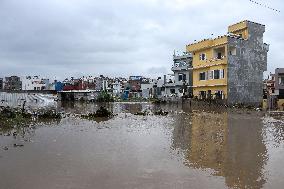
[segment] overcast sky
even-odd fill
[[[264,41],[270,44],[268,63],[268,71],[272,71],[277,67],[284,67],[284,4],[283,0],[257,1],[283,11],[279,13],[252,3],[248,0],[121,0],[0,0],[0,77],[15,74],[23,76],[39,74],[44,76],[61,78],[69,76],[94,75],[124,76],[135,75],[155,76],[170,73],[172,62],[172,55],[174,50],[185,51],[185,45],[194,41],[210,37],[212,33],[216,36],[227,33],[227,26],[246,19],[267,25]]]

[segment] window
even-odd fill
[[[183,79],[183,74],[179,74],[178,77],[178,81],[182,81]]]
[[[208,71],[208,79],[210,80],[214,79],[214,71]]]
[[[207,54],[204,53],[200,54],[200,60],[206,60],[206,55]]]
[[[284,76],[280,77],[279,78],[279,83],[280,85],[284,85]]]
[[[223,99],[223,91],[215,91],[215,98],[218,99]]]
[[[220,79],[220,70],[214,70],[214,79]]]
[[[206,76],[205,72],[201,72],[199,75],[199,80],[206,80]]]
[[[236,47],[229,47],[229,55],[236,55],[237,54],[236,51]]]
[[[220,52],[218,52],[217,57],[217,59],[221,59],[222,57],[222,53]]]
[[[200,91],[199,93],[199,97],[202,99],[206,99],[206,91]]]
[[[175,93],[175,89],[170,89],[170,93],[173,94]]]
[[[183,74],[183,81],[186,81],[186,74]]]
[[[225,77],[225,70],[223,69],[224,70],[220,70],[220,78],[224,79]]]

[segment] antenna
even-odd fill
[[[281,11],[273,8],[265,4],[261,3],[258,2],[253,0],[248,0],[251,2],[258,5],[266,8],[274,11],[280,13]]]

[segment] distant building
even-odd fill
[[[70,81],[67,77],[62,83],[63,83],[63,91],[79,90],[85,90],[87,89],[87,85],[82,78],[76,79],[72,77],[71,77]]]
[[[145,100],[146,99],[153,97],[153,87],[154,83],[152,82],[146,81],[148,82],[142,82],[141,85],[142,96]]]
[[[64,86],[64,84],[62,82],[55,80],[53,82],[49,84],[48,90],[58,91],[56,92],[61,91],[62,91]]]
[[[22,90],[48,90],[49,86],[50,82],[49,84],[49,79],[43,78],[42,78],[39,76],[27,76],[22,78]]]
[[[112,84],[112,88],[113,96],[120,96],[122,91],[122,85],[119,79],[115,79],[115,80]]]
[[[184,52],[184,53],[180,55],[176,55],[176,52],[173,56],[173,64],[172,68],[174,79],[173,81],[171,80],[165,84],[165,95],[168,96],[174,96],[181,97],[186,95],[191,97],[193,92],[192,87],[193,78],[192,72],[193,74],[192,67],[192,55],[189,53]]]
[[[108,88],[108,84],[109,86],[108,79],[109,78],[107,78],[102,75],[99,76],[101,77],[96,77],[95,80],[95,90],[100,91],[109,89]]]
[[[207,39],[191,44],[187,46],[187,51],[193,54],[193,95],[201,99],[211,99],[213,98],[226,100],[227,103],[232,104],[238,103],[254,105],[261,105],[263,94],[263,72],[267,70],[267,53],[269,50],[269,45],[263,42],[263,34],[265,31],[265,26],[257,23],[246,20],[230,26],[228,28],[228,34],[214,39]]]
[[[20,77],[16,76],[12,76],[8,77],[5,77],[5,82],[4,89],[7,90],[21,90],[22,88],[22,83]]]
[[[129,82],[129,87],[131,92],[141,92],[141,85],[143,77],[141,76],[130,76],[129,79],[128,84]]]
[[[284,68],[277,68],[274,74],[270,74],[270,75],[267,80],[266,78],[264,81],[264,92],[263,107],[264,109],[275,110],[284,110]]]
[[[284,99],[284,68],[277,68],[275,71],[275,92],[279,99]]]
[[[2,90],[4,86],[4,83],[3,78],[0,78],[0,90]]]
[[[264,80],[264,85],[263,87],[264,91],[264,95],[266,99],[267,97],[268,96],[276,96],[277,94],[276,95],[275,84],[275,74],[270,73],[269,77],[268,78]]]

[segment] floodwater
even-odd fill
[[[84,104],[80,103],[66,104],[58,103],[57,107],[58,111],[64,111],[71,114],[59,122],[43,123],[13,130],[0,130],[0,189],[79,189],[98,188],[117,189],[124,188],[128,189],[139,188],[195,188],[199,189],[244,188],[284,188],[284,124],[283,117],[270,117],[261,112],[233,111],[206,111],[198,109],[192,109],[187,105],[153,105],[145,103],[114,103],[107,106],[117,114],[113,119],[92,121],[79,119],[76,114],[94,111],[101,105],[97,104]],[[133,114],[147,109],[152,110],[157,110],[161,109],[169,111],[169,116],[137,116]]]

